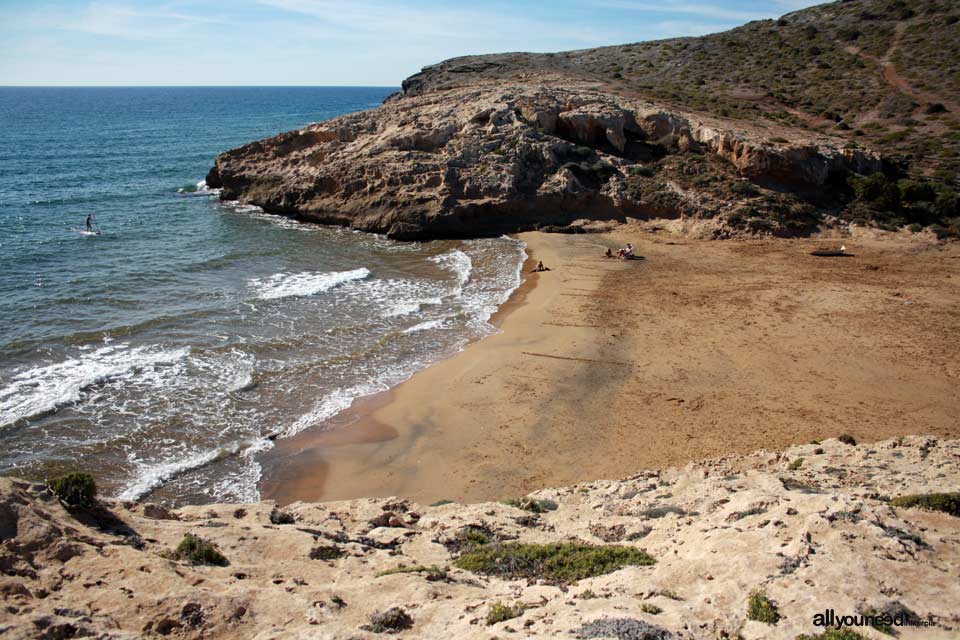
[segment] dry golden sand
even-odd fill
[[[629,224],[608,235],[523,234],[532,261],[541,260],[553,271],[531,275],[499,319],[503,331],[420,373],[390,393],[356,405],[331,431],[305,433],[279,444],[267,459],[263,496],[284,502],[398,495],[426,502],[442,499],[477,501],[520,495],[539,488],[630,475],[643,468],[657,468],[715,455],[777,448],[848,433],[865,442],[908,433],[960,438],[960,348],[960,248],[909,237],[844,239],[853,258],[811,257],[812,241],[764,240],[740,242],[698,241],[645,233]],[[603,250],[631,241],[645,260],[626,262],[603,259]]]

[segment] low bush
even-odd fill
[[[72,472],[59,477],[48,483],[51,489],[57,497],[70,507],[92,507],[96,502],[96,487],[94,479],[89,473]]]
[[[789,465],[788,469],[792,471],[799,470],[805,460],[801,457],[794,459]]]
[[[544,513],[548,511],[556,510],[558,507],[557,503],[549,500],[542,500],[526,496],[524,497],[504,500],[503,504],[525,510],[534,513]]]
[[[446,579],[447,575],[446,571],[436,566],[415,565],[411,566],[401,565],[400,566],[378,572],[375,577],[380,577],[400,574],[417,573],[423,573],[427,574],[427,579],[433,581]]]
[[[776,606],[766,595],[763,591],[756,589],[750,593],[748,601],[748,609],[747,616],[749,620],[757,621],[769,624],[774,624],[779,620],[779,616]]]
[[[856,446],[857,442],[853,436],[849,434],[843,434],[838,436],[837,440],[845,444],[852,446]]]
[[[656,562],[648,553],[635,548],[615,545],[599,546],[571,542],[550,544],[529,544],[511,543],[486,545],[468,550],[455,561],[456,567],[481,574],[496,575],[508,578],[523,578],[544,579],[555,582],[569,582],[613,572],[626,566],[649,566]]]
[[[641,611],[652,615],[656,615],[660,614],[663,610],[658,606],[654,604],[648,603],[643,603],[640,607]]]
[[[295,520],[294,516],[288,512],[277,510],[279,509],[273,509],[269,515],[269,519],[272,524],[279,525],[294,524]]]
[[[490,604],[486,617],[486,625],[489,626],[508,620],[516,618],[522,615],[526,608],[521,602],[514,605],[506,605],[500,602],[495,602]]]
[[[904,495],[892,499],[890,504],[895,507],[912,508],[919,508],[936,511],[940,511],[956,517],[960,517],[960,492],[954,492],[952,493],[939,493]]]
[[[215,545],[199,537],[192,534],[187,534],[177,547],[172,556],[177,560],[188,561],[194,565],[227,566],[229,563],[225,556],[217,549]]]
[[[369,616],[369,624],[361,626],[361,629],[375,633],[394,633],[408,629],[412,627],[414,623],[413,618],[402,609],[398,607],[394,607],[382,612],[375,612]]]

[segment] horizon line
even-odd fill
[[[61,84],[0,84],[0,89],[19,88],[53,88],[57,89],[70,88],[357,88],[388,89],[400,89],[402,85],[368,85],[364,84],[352,85],[321,85],[272,85],[268,84],[262,85],[191,85],[167,84]]]

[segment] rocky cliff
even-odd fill
[[[955,186],[959,142],[955,78],[930,89],[929,58],[957,46],[959,28],[951,5],[932,1],[917,3],[918,11],[896,2],[863,0],[826,5],[712,36],[554,54],[504,54],[459,58],[429,67],[403,82],[403,91],[375,110],[348,115],[221,153],[207,178],[208,186],[222,188],[221,198],[255,204],[270,212],[412,239],[478,236],[568,224],[578,218],[609,219],[692,216],[714,220],[718,238],[740,233],[797,234],[836,218],[872,222],[891,227],[909,223],[936,226],[948,235],[960,208]],[[957,73],[955,61],[942,61],[948,73]]]
[[[960,631],[960,497],[938,503],[903,500],[902,495],[954,491],[960,486],[960,442],[910,436],[867,445],[832,441],[692,463],[682,468],[645,471],[621,481],[600,481],[541,492],[509,503],[419,505],[397,498],[320,504],[295,504],[279,511],[270,503],[189,507],[173,511],[156,505],[104,500],[96,507],[66,509],[44,485],[0,478],[0,634],[3,638],[138,637],[223,638],[372,638],[384,632],[419,638],[541,637],[647,639],[694,638],[788,638],[821,633],[814,616],[832,608],[837,615],[889,615],[919,626],[894,626],[885,630],[902,638],[955,638]],[[863,625],[845,639],[889,637]]]

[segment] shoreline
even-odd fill
[[[645,468],[658,468],[721,455],[788,446],[848,433],[866,441],[919,432],[960,438],[960,403],[948,392],[958,378],[956,348],[945,339],[959,324],[953,309],[960,300],[960,250],[897,238],[856,240],[854,260],[826,261],[808,256],[809,241],[773,240],[727,243],[649,234],[632,224],[610,233],[582,235],[520,234],[529,248],[524,281],[492,319],[502,331],[418,372],[393,389],[358,401],[325,431],[308,431],[280,442],[265,457],[261,496],[282,503],[401,495],[425,503],[441,500],[472,502],[509,498],[545,487],[631,475]],[[649,260],[625,262],[603,259],[603,249],[630,242]],[[910,325],[915,349],[905,347],[901,327]],[[551,272],[528,273],[542,259]]]

